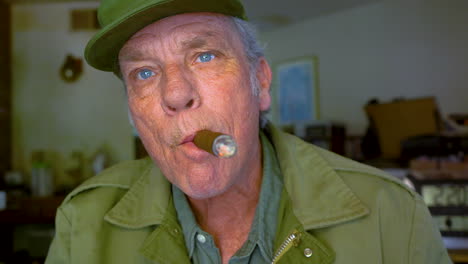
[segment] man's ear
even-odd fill
[[[260,110],[263,111],[270,109],[271,101],[270,89],[272,78],[272,74],[271,69],[268,63],[264,57],[263,57],[259,59],[259,64],[258,62],[256,73],[259,86],[259,102]]]

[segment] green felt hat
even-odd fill
[[[101,28],[99,32],[91,38],[86,47],[85,52],[85,59],[89,64],[97,69],[105,71],[113,71],[116,64],[119,51],[127,40],[135,33],[146,26],[154,22],[163,18],[183,13],[204,12],[218,13],[241,18],[246,20],[244,8],[238,0],[102,0],[98,12],[98,17]]]

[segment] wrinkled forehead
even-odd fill
[[[139,47],[144,43],[151,42],[155,40],[162,40],[171,41],[178,45],[202,45],[202,42],[216,41],[234,44],[239,41],[239,34],[232,21],[225,15],[209,13],[187,13],[168,17],[155,22],[143,28],[133,35],[125,44],[121,50],[120,54],[127,52],[132,49]]]

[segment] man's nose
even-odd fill
[[[196,85],[193,81],[184,70],[179,67],[172,67],[166,71],[164,81],[164,85],[162,93],[162,106],[164,110],[167,114],[173,115],[184,110],[197,108],[200,103],[200,98],[197,90]]]

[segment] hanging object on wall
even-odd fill
[[[75,82],[81,76],[83,69],[82,63],[82,59],[81,58],[77,58],[71,55],[67,55],[65,61],[60,69],[60,75],[61,79],[68,83]]]

